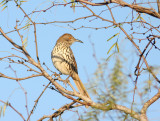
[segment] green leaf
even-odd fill
[[[116,53],[115,52],[111,54],[106,60],[107,62],[110,58],[110,57],[114,56],[112,55]]]
[[[64,0],[65,3],[68,3],[66,2],[68,1]]]
[[[141,16],[140,18],[145,22],[146,22]]]
[[[25,49],[26,47],[28,42],[28,38],[27,37],[23,40],[22,45],[22,47],[23,45]]]
[[[27,1],[19,1],[22,2],[29,2]]]
[[[117,41],[116,44],[117,50],[119,53],[119,47]]]
[[[0,116],[1,118],[2,111],[2,109],[3,111],[2,106],[0,106]]]
[[[30,26],[30,20],[27,20],[27,22],[25,26],[23,27],[24,29],[25,30],[29,28]]]
[[[4,117],[5,113],[7,105],[5,104],[4,103],[3,111],[3,115]]]
[[[5,10],[7,7],[6,5],[1,11]]]
[[[72,3],[72,6],[71,6],[73,10],[74,13],[75,11],[75,3]],[[74,2],[74,0],[71,0],[71,2]]]
[[[3,3],[3,0],[0,4],[2,4],[0,7],[4,6],[6,3]]]
[[[140,15],[138,15],[138,17],[134,20],[137,21],[140,17]]]
[[[108,51],[107,54],[109,54],[109,53],[116,44],[115,42]]]
[[[118,35],[120,34],[118,33],[114,35],[107,40],[108,41],[109,41]]]
[[[0,5],[3,4],[3,2],[5,2],[5,0],[2,1],[1,3],[0,1]],[[2,6],[0,6],[0,7],[1,7]]]

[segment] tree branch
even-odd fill
[[[142,119],[147,119],[147,117],[146,117],[146,112],[150,105],[152,104],[160,98],[160,89],[158,89],[158,93],[145,103],[143,106],[141,110],[141,121],[144,121]],[[145,121],[145,120],[144,120]]]
[[[160,0],[157,0],[158,12],[160,15]]]
[[[39,119],[38,121],[41,121],[45,119],[46,118],[52,119],[57,117],[64,113],[64,111],[74,108],[74,106],[73,105],[77,102],[75,101],[72,102],[63,106],[56,111],[56,112],[51,115],[46,116],[46,115]],[[77,100],[79,100],[78,98]]]
[[[20,78],[16,78],[7,76],[1,73],[0,72],[0,77],[6,78],[14,80],[18,80],[19,81],[31,78],[35,77],[42,76],[42,74],[36,74],[38,75],[32,74],[31,76]]]
[[[160,18],[160,14],[155,11],[155,10],[148,8],[133,4],[129,4],[125,2],[122,0],[110,0],[105,2],[99,3],[94,3],[84,0],[77,0],[74,2],[79,2],[94,6],[98,6],[107,5],[111,3],[115,3],[120,5],[124,7],[128,7],[140,13],[145,13],[157,18]]]
[[[38,54],[38,50],[37,41],[36,28],[36,23],[32,21],[32,20],[26,13],[22,8],[17,2],[18,1],[14,0],[16,4],[25,15],[31,22],[33,24],[34,28],[34,35],[35,39],[36,51],[37,60],[39,65],[40,65],[40,62]]]
[[[40,98],[48,87],[51,83],[50,81],[48,84],[44,89],[40,95],[37,99],[36,101],[35,99],[35,103],[27,119],[27,121],[30,120],[30,117],[33,113],[34,109],[35,109]]]
[[[17,45],[14,41],[13,43],[13,40],[8,37],[3,31],[0,26],[0,31],[5,38],[15,47],[18,49],[22,50],[24,54],[25,54],[28,59],[33,59],[31,57],[24,47],[22,46]]]
[[[7,103],[1,100],[0,101],[1,102],[5,104],[14,110],[23,120],[24,121],[25,121],[25,119],[22,114],[15,109],[11,104],[12,103],[7,102]]]
[[[106,104],[93,103],[92,106],[94,108],[96,108],[104,111],[115,110],[123,111],[124,113],[128,114],[132,117],[138,120],[140,120],[140,115],[136,112],[128,108],[127,107],[112,103],[112,101],[110,104],[110,102]]]

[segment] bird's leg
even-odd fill
[[[69,85],[69,77],[71,76],[69,76],[64,80],[60,77],[60,73],[57,78],[59,81],[63,82],[63,85],[64,83],[66,88],[68,82]]]
[[[65,85],[66,87],[67,83],[69,83],[69,80],[70,74],[63,82]]]
[[[71,76],[70,74],[66,79],[65,81],[68,83],[71,88],[72,88],[73,92],[77,92],[70,82],[69,80],[69,76],[70,78]]]
[[[66,78],[66,82],[68,79],[68,82],[70,77],[72,77],[70,75]]]

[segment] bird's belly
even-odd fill
[[[68,70],[68,64],[65,62],[59,59],[54,59],[56,58],[52,59],[53,63],[57,70],[61,72],[62,74],[69,75],[70,74]]]

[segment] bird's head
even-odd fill
[[[57,41],[57,43],[62,42],[69,44],[67,45],[71,45],[75,42],[78,42],[83,43],[81,40],[75,39],[71,34],[65,33],[67,34],[63,34]]]

